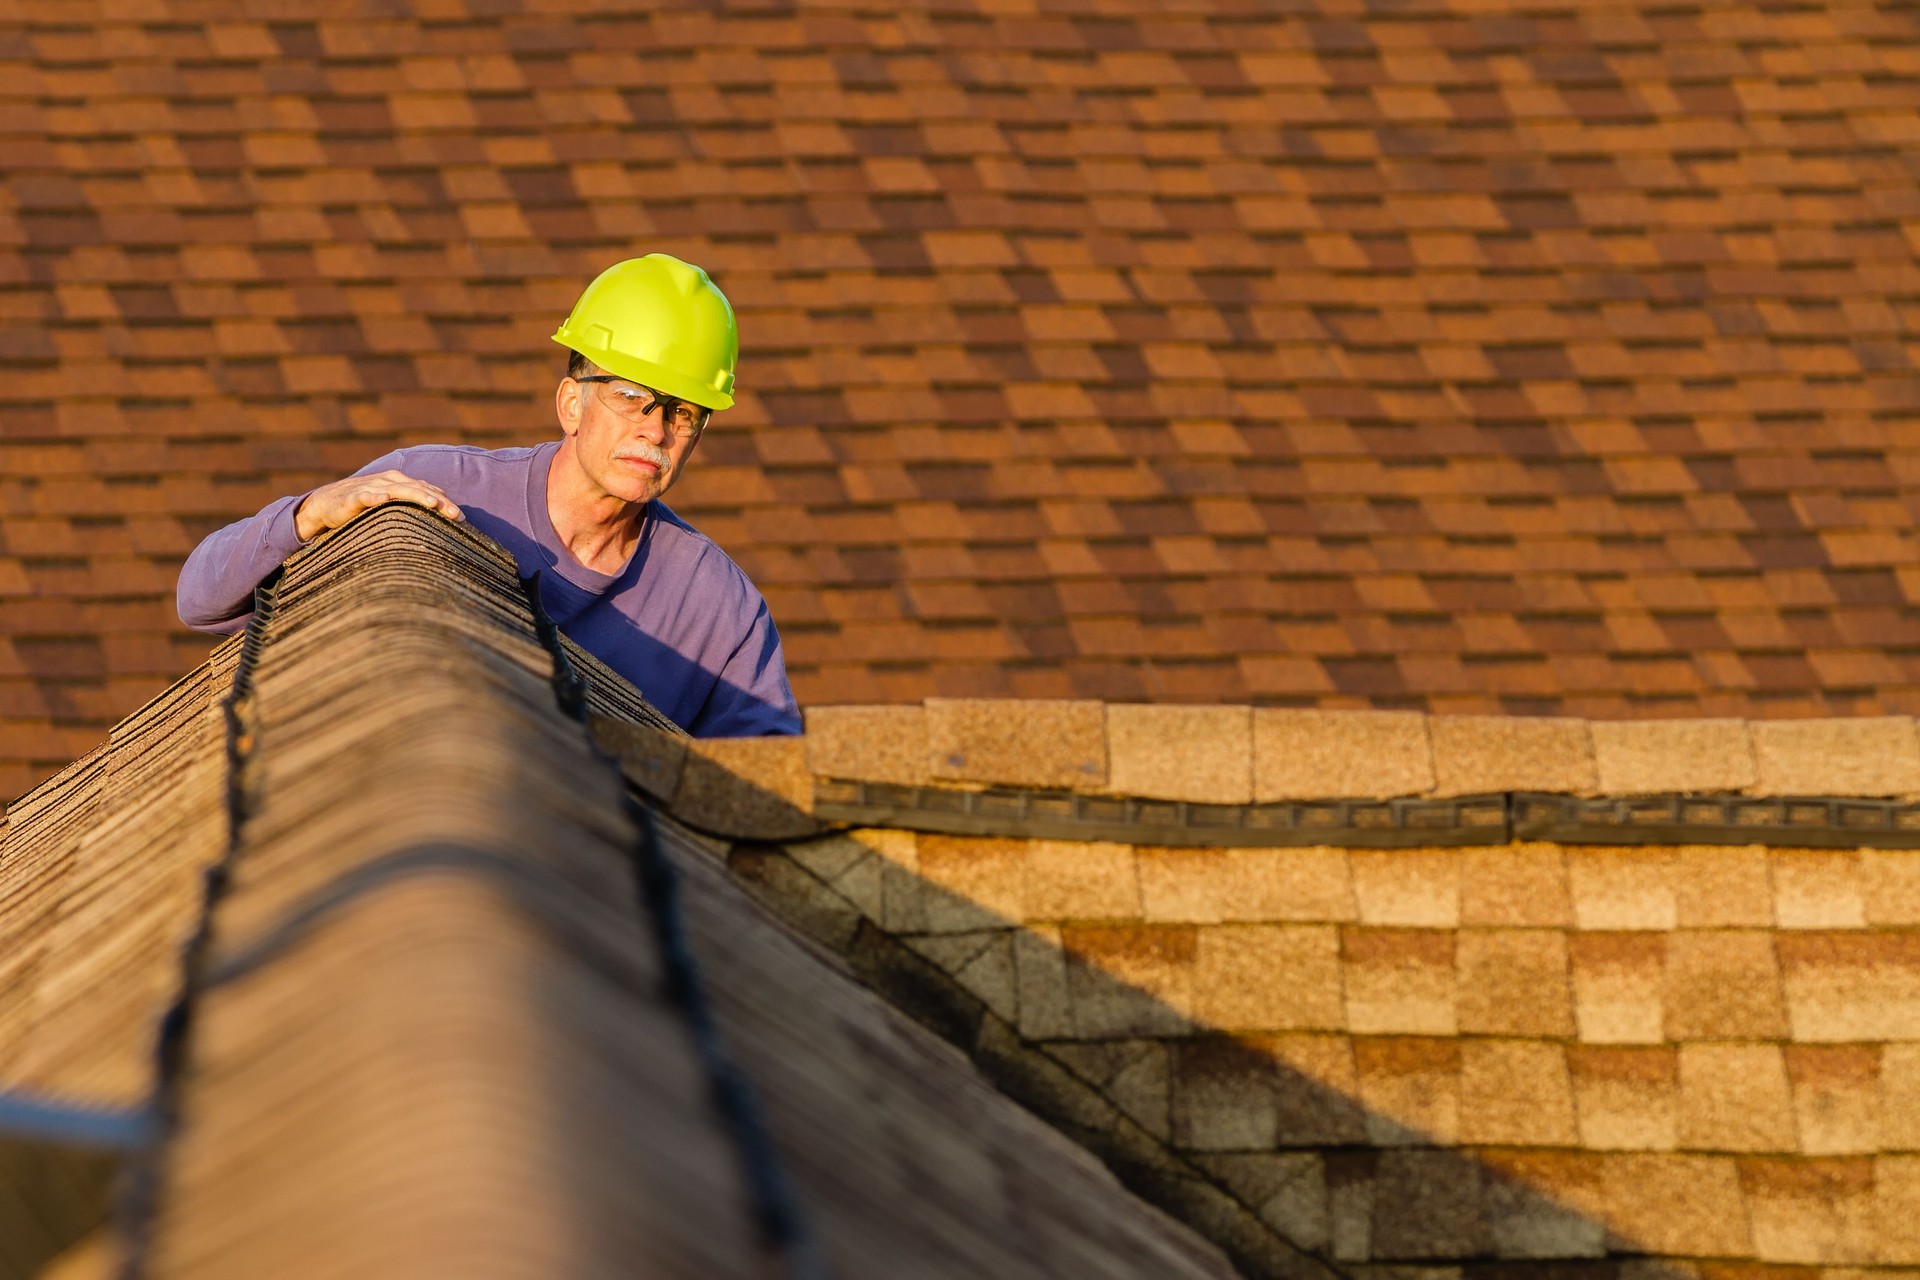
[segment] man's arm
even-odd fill
[[[301,545],[368,509],[393,501],[411,502],[457,520],[463,518],[459,508],[438,486],[409,477],[397,468],[404,460],[404,450],[382,456],[347,478],[302,494],[278,499],[255,515],[213,532],[196,547],[183,566],[177,590],[177,611],[183,624],[215,634],[232,634],[242,629],[250,615],[253,589]]]
[[[720,677],[687,732],[696,737],[732,737],[794,735],[802,733],[801,716],[787,676],[782,646],[765,601],[761,600],[748,632],[720,672]]]
[[[232,634],[244,628],[251,609],[252,593],[256,585],[301,545],[292,514],[304,495],[295,495],[276,500],[254,516],[229,525],[210,534],[192,551],[182,568],[177,588],[176,605],[181,621],[194,629],[220,634]]]

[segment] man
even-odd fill
[[[738,343],[732,308],[704,271],[665,254],[652,254],[612,266],[590,284],[553,338],[574,353],[554,397],[562,438],[536,447],[490,451],[470,446],[419,446],[388,453],[347,478],[280,501],[207,537],[186,561],[178,586],[181,621],[203,631],[230,634],[245,626],[253,588],[299,546],[384,502],[409,502],[469,523],[510,550],[524,575],[539,571],[542,603],[559,628],[638,686],[663,713],[697,737],[799,733],[800,721],[775,628],[761,594],[727,555],[658,500],[680,477],[712,412],[731,406]]]

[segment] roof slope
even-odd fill
[[[219,702],[225,695],[239,646],[230,644],[115,728],[105,743],[9,807],[0,852],[0,934],[6,938],[0,1000],[0,1090],[116,1109],[137,1107],[151,1089],[154,1027],[178,987],[177,958],[194,926],[203,894],[202,876],[227,846],[227,762]]]
[[[960,1058],[797,943],[737,891],[696,875],[694,949],[727,948],[711,975],[725,1037],[739,1046],[777,1141],[764,1149],[714,1099],[738,1097],[731,1051],[713,1039],[686,978],[664,858],[610,761],[594,754],[581,713],[647,715],[644,701],[589,664],[554,666],[567,649],[535,619],[505,554],[473,533],[411,508],[384,508],[301,553],[270,591],[232,665],[232,732],[205,733],[211,672],[200,673],[117,735],[131,760],[181,741],[219,750],[207,804],[160,810],[172,774],[85,762],[13,808],[0,861],[0,900],[46,903],[9,938],[8,954],[40,954],[37,984],[96,1014],[120,1050],[106,1069],[81,1057],[14,1079],[3,1102],[54,1094],[80,1104],[63,1139],[73,1147],[89,1114],[135,1151],[125,1239],[153,1277],[464,1274],[760,1276],[860,1276],[939,1275],[1218,1277],[1232,1274],[1216,1250],[1132,1198],[1094,1162],[981,1082]],[[222,872],[134,966],[144,1005],[97,985],[102,965],[145,937],[138,920],[110,919],[59,950],[31,947],[34,920],[82,915],[99,886],[73,873],[44,889],[61,850],[98,846],[118,814],[138,811],[154,839],[139,855],[154,873],[198,871],[210,838]],[[30,1056],[46,1039],[30,1031],[5,1042]],[[0,1156],[14,1113],[0,1105]]]
[[[1913,11],[1894,4],[1640,4],[1528,8],[1083,4],[890,15],[832,4],[732,11],[587,5],[416,7],[402,2],[271,23],[218,3],[177,24],[68,5],[55,24],[0,14],[0,794],[18,793],[204,651],[174,627],[167,599],[178,560],[206,529],[404,442],[537,440],[558,358],[545,337],[588,275],[625,253],[660,248],[709,265],[741,308],[741,405],[710,432],[681,504],[767,587],[804,703],[913,700],[929,694],[1409,705],[1435,711],[1778,715],[1915,710],[1913,227],[1917,212]]]
[[[1168,1216],[1119,1194],[1111,1173],[1082,1148],[1013,1105],[948,1047],[874,995],[854,988],[839,958],[764,926],[759,910],[723,868],[727,848],[668,825],[664,843],[679,856],[686,876],[688,923],[714,981],[717,1012],[765,1099],[794,1176],[809,1200],[820,1204],[819,1225],[828,1252],[851,1274],[957,1280],[1004,1274],[1070,1277],[1227,1277],[1236,1274],[1213,1250]],[[1296,1254],[1292,1274],[1304,1280],[1325,1280],[1328,1272]],[[1214,1224],[1187,1220],[1202,1231]]]

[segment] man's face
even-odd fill
[[[630,503],[645,503],[663,495],[676,481],[698,443],[698,434],[679,431],[669,419],[673,403],[670,399],[644,413],[639,410],[652,399],[644,390],[624,381],[581,381],[569,376],[561,382],[556,395],[556,410],[562,429],[571,440],[580,470],[604,493]]]

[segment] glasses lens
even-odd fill
[[[698,432],[704,425],[707,414],[705,409],[668,397],[660,397],[647,388],[628,382],[603,383],[607,402],[620,416],[634,422],[641,422],[658,406],[664,406],[666,425],[676,435],[689,436]]]
[[[683,402],[674,402],[672,425],[677,434],[690,435],[698,431],[704,424],[706,413],[702,408]]]

